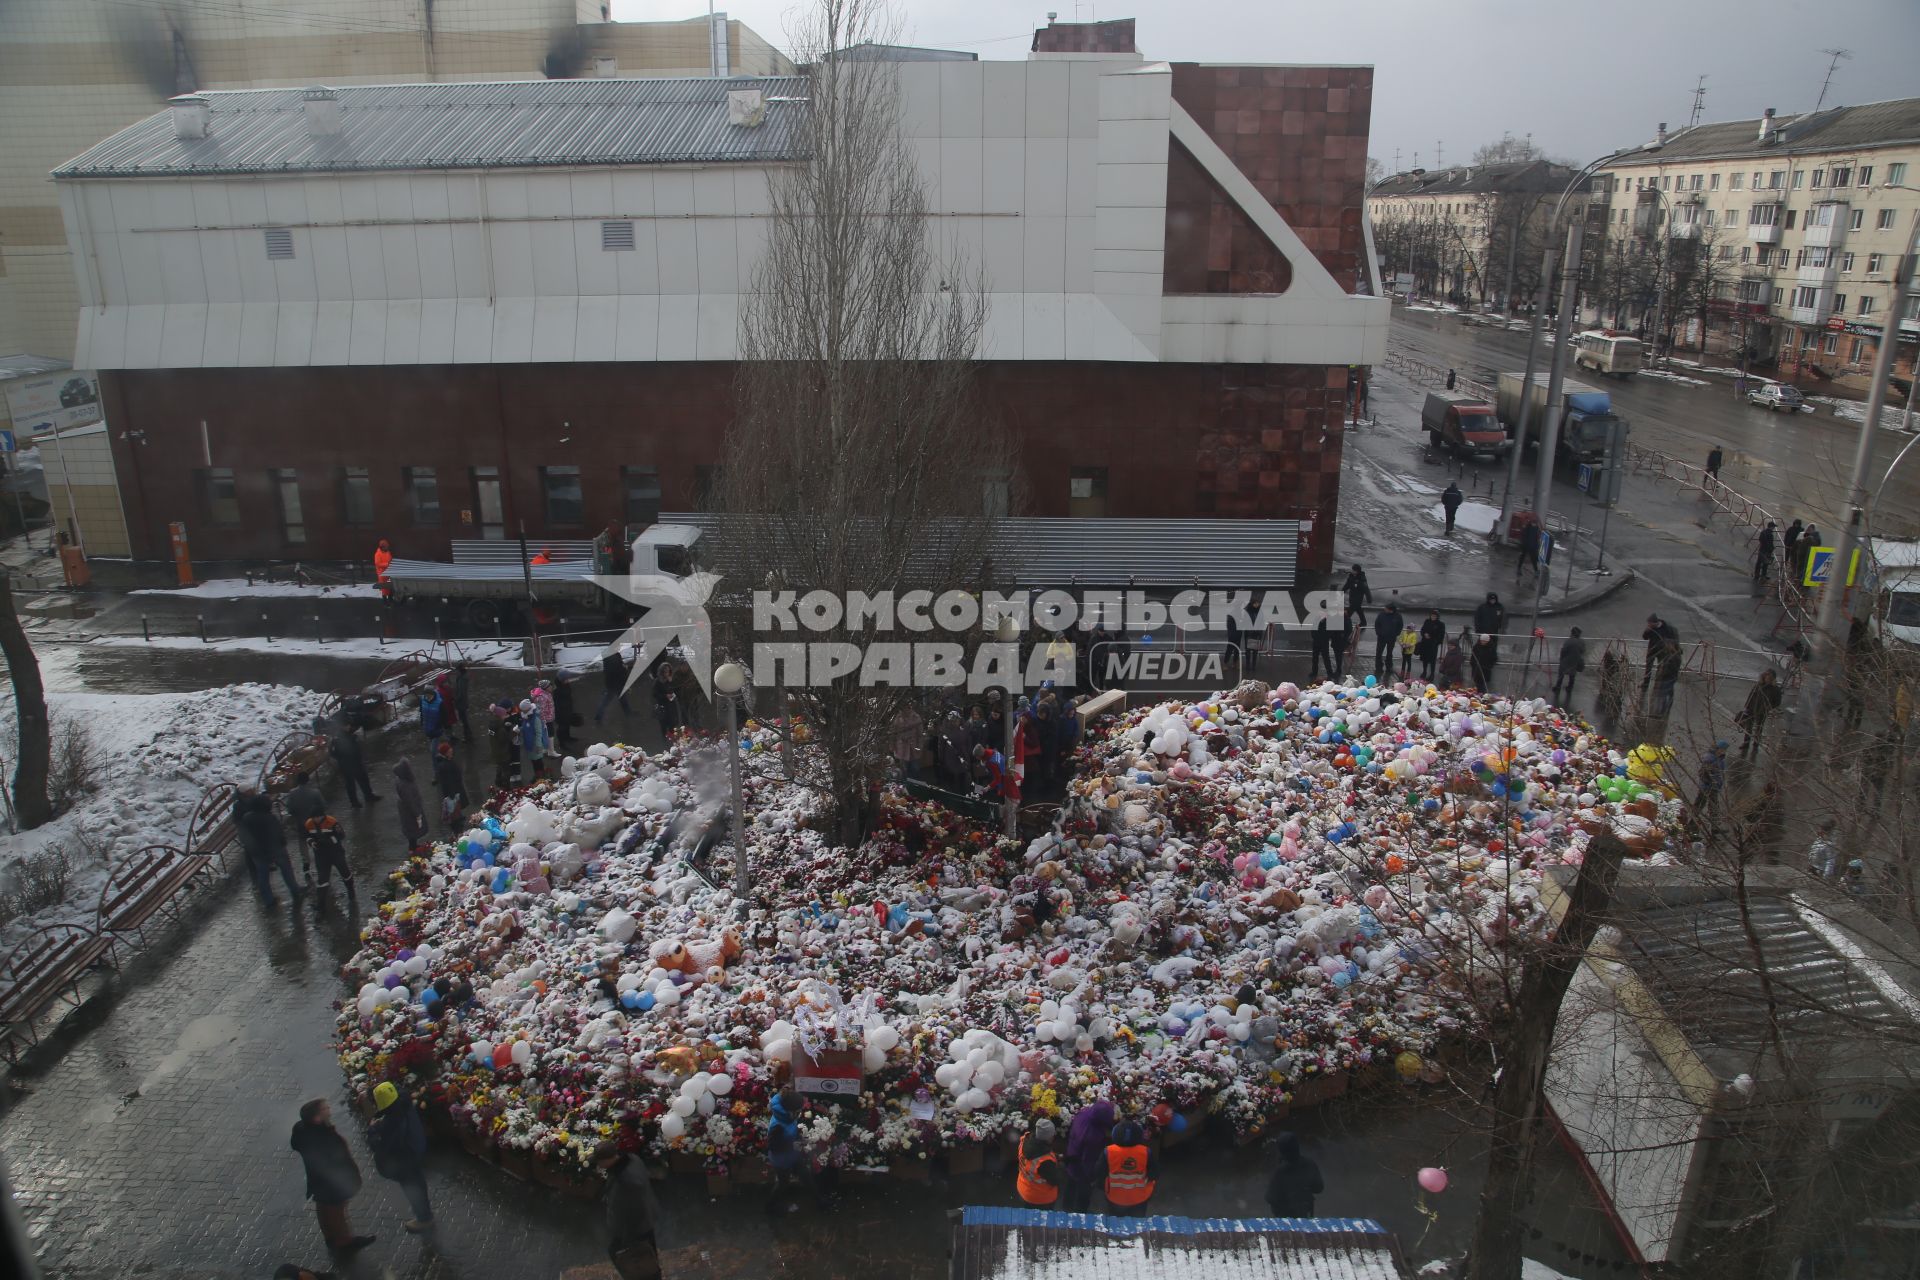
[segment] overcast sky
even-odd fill
[[[1707,76],[1704,121],[1755,118],[1769,105],[1788,115],[1814,106],[1830,59],[1820,49],[1847,46],[1853,54],[1836,69],[1828,106],[1920,95],[1920,3],[1915,0],[1588,0],[1130,0],[1082,5],[1077,16],[1135,17],[1140,50],[1148,57],[1187,61],[1368,63],[1377,67],[1370,153],[1391,168],[1398,147],[1402,167],[1434,164],[1437,142],[1445,159],[1465,160],[1481,142],[1528,133],[1552,155],[1582,161],[1651,137],[1659,120],[1678,128],[1688,120],[1697,77]],[[906,42],[969,50],[987,59],[1019,59],[1052,4],[1063,21],[1076,17],[1072,0],[895,0]],[[716,5],[784,48],[786,15],[805,0],[715,0]],[[617,19],[671,19],[693,16],[684,0],[613,0]]]

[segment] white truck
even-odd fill
[[[1882,624],[1886,638],[1920,649],[1920,539],[1871,539],[1869,547],[1868,581],[1876,595],[1883,597]]]

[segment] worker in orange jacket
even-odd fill
[[[383,538],[378,541],[373,557],[377,583],[383,595],[390,595],[391,588],[388,579],[388,572],[394,558],[387,539]]]
[[[1146,1204],[1154,1193],[1157,1179],[1158,1161],[1147,1145],[1141,1125],[1128,1119],[1116,1126],[1106,1152],[1107,1170],[1104,1189],[1108,1202],[1119,1210],[1138,1210]]]
[[[1032,1131],[1021,1138],[1017,1151],[1017,1190],[1024,1203],[1040,1206],[1053,1205],[1058,1198],[1063,1175],[1055,1144],[1057,1130],[1051,1121],[1043,1118],[1037,1122]]]

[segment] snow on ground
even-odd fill
[[[1830,409],[1835,417],[1850,423],[1860,423],[1865,421],[1866,407],[1864,402],[1821,396],[1807,396],[1808,403]],[[1920,429],[1920,410],[1915,411],[1913,422],[1909,424],[1906,409],[1883,403],[1878,425],[1882,429],[1905,430]]]
[[[1642,379],[1649,379],[1688,386],[1705,386],[1710,385],[1707,380],[1681,375],[1664,370],[1642,369],[1636,376]]]
[[[111,861],[149,844],[181,844],[192,813],[208,785],[252,777],[270,745],[317,712],[322,695],[304,689],[268,684],[239,684],[211,690],[149,694],[49,693],[48,699],[57,750],[64,722],[84,724],[99,762],[98,789],[56,820],[31,832],[0,836],[0,889],[12,889],[18,860],[59,845],[72,859],[71,886],[66,902],[14,921],[0,929],[0,947],[10,947],[35,928],[58,922],[92,923]],[[10,699],[0,714],[0,748],[11,759],[17,735]]]
[[[521,643],[517,641],[457,641],[442,645],[419,638],[402,637],[382,642],[376,637],[356,637],[329,641],[284,637],[242,636],[204,642],[193,636],[156,636],[150,641],[134,635],[97,636],[88,643],[103,647],[168,649],[228,653],[250,652],[294,656],[392,660],[411,653],[427,651],[448,662],[464,659],[471,663],[513,668],[523,667]]]
[[[1442,490],[1438,487],[1412,477],[1382,470],[1378,474],[1383,485],[1396,492],[1407,494],[1426,496],[1438,495]]]
[[[1499,508],[1469,500],[1459,507],[1456,518],[1456,529],[1473,533],[1487,534],[1492,532],[1499,517]],[[1427,513],[1433,520],[1445,524],[1445,511],[1441,504],[1435,503],[1427,508]]]
[[[355,584],[331,586],[312,586],[289,582],[250,581],[243,579],[216,579],[183,588],[142,588],[134,590],[128,594],[226,600],[256,598],[309,597],[368,599],[381,598],[376,584]]]

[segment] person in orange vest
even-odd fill
[[[534,555],[530,562],[533,565],[546,565],[552,563],[550,548],[544,548]]]
[[[383,595],[390,595],[391,588],[388,579],[388,572],[394,557],[387,539],[383,538],[378,541],[373,557],[377,583]]]
[[[1056,1128],[1050,1120],[1040,1119],[1029,1134],[1023,1136],[1018,1146],[1017,1189],[1022,1200],[1027,1204],[1043,1206],[1054,1204],[1058,1198],[1063,1175],[1055,1146]]]
[[[536,604],[532,610],[534,620],[538,626],[554,626],[558,621],[558,615],[543,605]],[[551,548],[543,548],[528,561],[532,566],[548,565],[552,563]]]
[[[1154,1193],[1159,1161],[1146,1144],[1143,1130],[1137,1122],[1126,1119],[1114,1128],[1110,1145],[1106,1149],[1107,1171],[1105,1181],[1105,1195],[1111,1205],[1120,1210],[1136,1210],[1145,1205]]]

